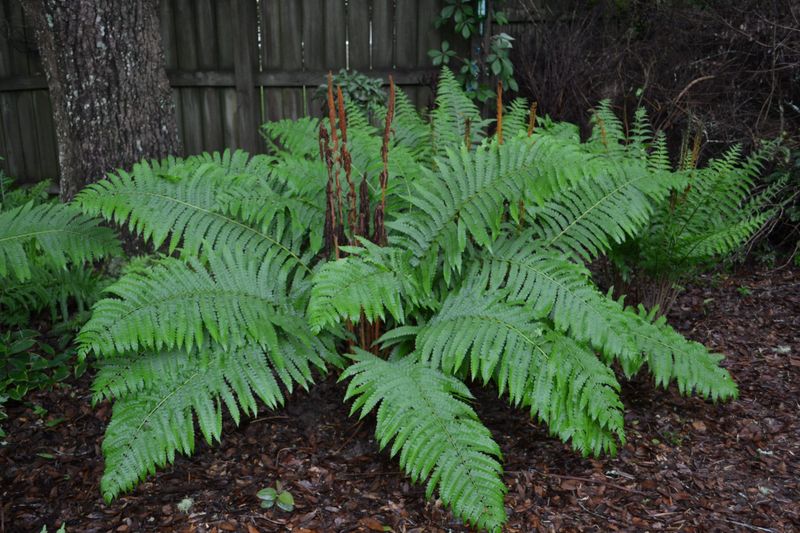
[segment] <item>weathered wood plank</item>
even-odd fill
[[[347,22],[345,0],[324,0],[325,5],[324,46],[324,67],[335,72],[347,66],[346,49],[346,24]]]
[[[372,69],[391,69],[394,65],[394,39],[393,35],[394,13],[393,2],[384,0],[374,0],[372,11]]]
[[[217,69],[233,71],[234,60],[233,45],[229,36],[234,32],[234,26],[230,16],[231,10],[231,0],[215,0],[216,17],[217,48],[218,54]],[[220,86],[217,92],[221,113],[221,126],[223,134],[223,147],[233,149],[237,148],[235,126],[236,92],[234,88]]]
[[[329,45],[328,38],[333,33],[328,29],[329,23],[327,17],[326,0],[303,0],[303,39],[304,43],[303,66],[303,71],[326,72],[329,68],[328,53],[326,49]],[[308,85],[301,95],[305,114],[313,116],[321,116],[320,103],[313,101],[314,91],[319,84],[323,83],[325,75],[310,80]]]
[[[51,105],[48,92],[44,90],[32,92],[35,109],[37,139],[40,155],[40,164],[41,178],[52,179],[57,183],[59,170],[58,161],[57,143]]]
[[[11,66],[10,50],[6,31],[6,33],[0,35],[0,78],[12,75]],[[0,27],[10,27],[10,22],[7,13],[7,0],[0,0]]]
[[[260,5],[261,36],[262,40],[261,70],[265,72],[278,71],[281,67],[281,3],[276,0],[261,0]],[[273,88],[261,87],[264,95],[262,114],[265,120],[278,120],[282,118],[282,109],[283,105],[282,90]]]
[[[417,23],[419,6],[419,0],[396,0],[395,23],[395,63],[397,68],[412,68],[417,65],[418,31]],[[418,105],[418,92],[416,87],[406,86],[405,90],[412,102]]]
[[[418,33],[417,47],[416,68],[433,68],[432,61],[428,53],[430,49],[440,49],[442,40],[441,33],[435,29],[435,21],[442,7],[442,0],[419,0],[417,23]],[[422,81],[416,91],[416,104],[418,108],[427,108],[432,105],[433,95],[433,88],[436,76],[432,75]]]
[[[174,70],[178,68],[177,51],[174,17],[174,0],[161,0],[159,3],[159,13],[160,31],[165,58],[165,65],[167,70]]]
[[[32,92],[20,92],[17,97],[16,107],[19,126],[24,164],[23,171],[19,177],[22,182],[38,181],[42,178],[42,174],[40,166],[41,157],[37,141],[36,126],[36,118]]]
[[[195,22],[195,3],[190,0],[175,0],[175,8],[174,15],[176,23],[176,38],[178,67],[183,70],[192,71],[198,69],[197,44],[197,28]],[[182,122],[178,125],[185,155],[202,152],[203,146],[201,105],[200,91],[194,88],[187,88],[179,90],[182,109]]]
[[[232,0],[232,16],[237,30],[234,36],[234,68],[237,100],[236,121],[238,133],[239,146],[248,152],[256,153],[260,146],[257,132],[260,109],[259,103],[256,99],[254,71],[257,67],[257,57],[255,47],[257,41],[256,26],[257,19],[256,4],[250,0]]]
[[[6,152],[2,155],[5,159],[5,166],[7,174],[13,177],[24,177],[25,169],[25,164],[22,143],[22,138],[17,117],[17,104],[18,94],[14,93],[8,94],[0,94],[0,122],[4,131],[6,140]]]
[[[16,41],[13,45],[9,47],[10,57],[10,73],[12,76],[21,75],[29,75],[28,62],[28,55],[25,49],[28,45],[25,33],[25,23],[21,3],[17,2],[10,2],[7,7],[6,14],[9,35]]]
[[[303,59],[302,40],[304,36],[304,3],[297,0],[267,0],[268,1],[280,1],[280,71],[293,70],[298,71],[303,69]],[[280,118],[297,118],[303,115],[304,103],[302,89],[283,89]]]
[[[203,69],[219,68],[217,43],[219,39],[217,35],[215,20],[215,12],[212,0],[196,0],[197,17],[198,53],[198,67]],[[203,147],[204,151],[218,151],[224,149],[224,136],[220,97],[220,89],[214,88],[202,88],[201,95]]]
[[[370,16],[371,2],[368,0],[350,0],[347,9],[347,33],[349,44],[348,50],[349,58],[349,68],[365,72],[370,69],[370,44],[369,40],[370,24]]]

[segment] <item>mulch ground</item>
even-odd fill
[[[622,385],[628,441],[616,458],[582,459],[527,418],[487,392],[476,390],[478,413],[492,430],[505,455],[509,531],[657,531],[800,531],[800,268],[787,270],[703,278],[680,298],[669,320],[687,336],[729,356],[725,363],[741,387],[738,401],[717,406],[695,398],[683,398],[674,390],[655,390],[646,374]],[[385,453],[376,453],[371,421],[358,422],[341,402],[344,386],[329,378],[310,392],[295,392],[284,410],[269,412],[236,428],[228,421],[222,444],[212,447],[198,443],[196,454],[150,477],[130,494],[106,506],[97,487],[103,469],[100,446],[111,406],[90,407],[87,378],[55,390],[33,394],[28,405],[10,405],[6,441],[0,447],[0,532],[39,531],[46,524],[52,533],[64,521],[68,532],[119,531],[285,531],[308,532],[386,531],[405,532],[467,531],[440,504],[425,502],[423,487],[411,484]],[[294,496],[297,508],[291,513],[260,509],[255,493],[279,480]],[[48,410],[45,416],[35,414],[33,404]],[[184,511],[177,506],[188,499],[192,505]]]

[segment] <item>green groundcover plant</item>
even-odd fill
[[[443,70],[431,121],[421,118],[407,98],[392,87],[387,105],[377,112],[386,128],[377,130],[355,106],[336,105],[329,87],[329,118],[274,122],[265,127],[274,147],[271,154],[251,157],[240,152],[141,163],[85,189],[75,200],[85,214],[119,224],[165,253],[126,272],[97,304],[78,337],[80,353],[98,358],[93,399],[114,401],[113,414],[103,444],[106,466],[100,489],[107,501],[134,487],[144,477],[194,449],[196,426],[208,443],[221,439],[223,410],[238,423],[242,414],[254,416],[261,402],[271,409],[281,405],[288,391],[311,386],[316,372],[339,371],[354,412],[376,414],[376,437],[415,482],[424,482],[461,520],[496,532],[506,520],[500,449],[473,409],[469,384],[489,386],[514,407],[523,409],[583,455],[613,453],[625,437],[615,364],[627,378],[647,368],[656,384],[717,401],[736,397],[737,388],[717,355],[683,337],[645,309],[633,309],[597,290],[584,263],[643,230],[658,203],[683,186],[680,176],[649,164],[648,154],[622,157],[615,146],[580,142],[575,126],[548,122],[537,128],[524,101],[517,100],[498,114],[495,135],[449,71]]]

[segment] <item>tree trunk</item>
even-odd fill
[[[35,29],[37,42],[48,81],[56,128],[60,169],[60,193],[62,200],[69,201],[84,185],[100,180],[107,172],[128,167],[145,158],[160,158],[180,151],[173,100],[165,69],[157,13],[158,0],[101,1],[97,0],[23,0],[23,6]]]

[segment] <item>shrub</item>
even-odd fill
[[[355,412],[377,414],[376,436],[414,481],[424,482],[464,522],[498,531],[506,519],[500,450],[470,404],[469,382],[493,387],[514,406],[523,408],[584,455],[613,452],[624,439],[623,408],[612,364],[617,361],[629,377],[646,365],[659,386],[675,382],[681,392],[718,400],[734,398],[738,390],[716,355],[683,337],[645,311],[632,309],[596,290],[583,263],[645,227],[654,206],[676,187],[670,173],[657,180],[641,159],[604,156],[581,145],[572,126],[560,123],[535,131],[524,102],[514,102],[492,137],[485,136],[486,123],[449,70],[442,73],[432,125],[421,119],[403,94],[391,90],[388,106],[378,112],[386,127],[381,133],[355,108],[342,105],[321,124],[308,119],[271,125],[275,152],[252,157],[236,152],[140,164],[85,189],[76,200],[86,213],[116,222],[173,255],[126,274],[111,286],[78,337],[82,354],[98,356],[100,369],[93,386],[95,400],[113,399],[113,415],[102,447],[107,461],[100,489],[109,501],[158,468],[195,449],[195,420],[208,443],[221,439],[223,405],[237,424],[242,413],[255,415],[259,399],[272,409],[284,402],[285,391],[311,386],[314,370],[340,370]]]

